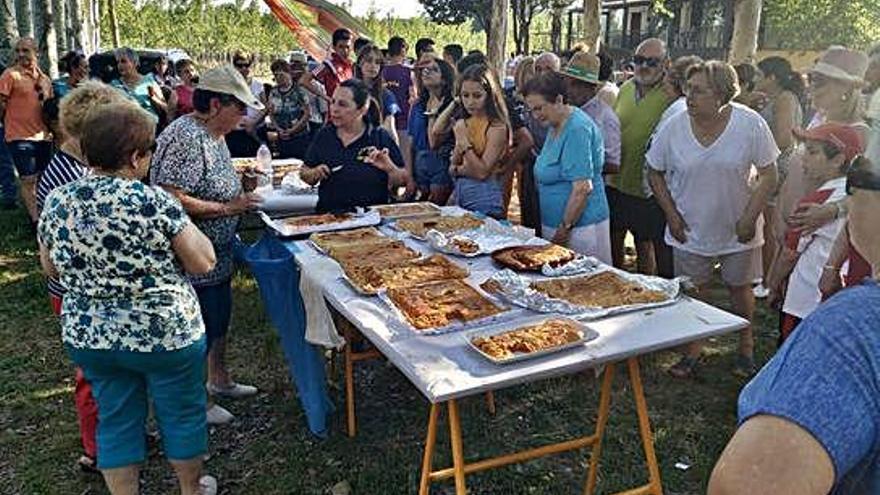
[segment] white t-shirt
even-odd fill
[[[762,168],[773,165],[779,154],[774,138],[767,124],[759,114],[743,105],[732,103],[732,109],[728,124],[716,141],[706,148],[700,144],[692,132],[689,114],[685,112],[673,116],[656,134],[646,155],[647,164],[653,169],[664,172],[669,189],[679,211],[690,229],[687,233],[687,241],[683,244],[674,239],[667,227],[665,239],[670,246],[703,256],[716,256],[749,250],[763,245],[763,218],[758,218],[755,237],[747,244],[738,243],[735,225],[745,210],[752,192],[749,186],[749,177],[753,167]]]
[[[838,235],[845,225],[845,219],[841,218],[827,223],[808,236],[803,236],[799,238],[797,250],[800,254],[797,263],[789,277],[785,300],[783,306],[784,312],[802,319],[807,317],[821,303],[821,294],[818,288],[818,284],[821,277],[823,268],[827,263],[834,243]],[[823,204],[838,202],[846,196],[845,190],[846,178],[840,177],[827,182],[818,189],[833,191]]]

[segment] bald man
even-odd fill
[[[632,233],[636,244],[638,272],[648,274],[656,274],[670,279],[674,276],[671,250],[664,240],[666,222],[662,210],[653,198],[644,173],[647,147],[656,126],[670,101],[662,89],[662,82],[669,63],[665,43],[653,37],[642,42],[636,50],[633,59],[635,76],[621,87],[614,108],[620,121],[621,137],[621,160],[619,173],[609,177],[606,190],[611,214],[611,229],[612,255],[615,266],[622,267],[624,259],[624,240],[627,232]]]
[[[16,56],[15,64],[0,75],[0,114],[3,118],[6,141],[21,181],[21,196],[33,223],[37,222],[38,214],[36,206],[35,187],[40,174],[45,168],[51,157],[51,133],[42,116],[42,103],[52,97],[51,80],[37,66],[37,47],[33,38],[21,38],[15,44],[14,52]]]

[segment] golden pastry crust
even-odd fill
[[[486,354],[498,360],[504,360],[512,358],[519,354],[527,354],[563,346],[582,339],[583,335],[577,324],[573,321],[565,319],[549,319],[538,324],[522,327],[506,332],[490,336],[474,338],[471,343]]]
[[[316,245],[326,252],[329,252],[332,248],[386,241],[384,240],[391,240],[373,227],[367,227],[350,230],[320,233],[315,233],[311,235],[309,239]]]
[[[612,272],[606,271],[594,275],[557,279],[542,280],[530,283],[532,288],[550,297],[567,301],[573,304],[587,307],[608,308],[638,304],[643,304],[661,302],[668,300],[668,296],[662,292],[649,289],[637,283],[631,282]]]
[[[483,221],[471,215],[467,214],[462,216],[436,216],[414,219],[403,219],[396,222],[397,228],[410,233],[419,238],[424,238],[428,230],[436,230],[443,233],[456,232],[477,228],[483,225]]]
[[[373,295],[382,289],[408,287],[434,281],[466,278],[469,273],[467,269],[461,267],[442,255],[433,255],[424,259],[406,261],[402,263],[391,265],[363,265],[357,266],[345,265],[345,272],[349,279],[360,291]]]
[[[328,250],[328,254],[344,267],[351,266],[390,265],[421,257],[420,253],[405,245],[403,241],[388,239],[371,243],[333,247]]]
[[[424,202],[418,202],[414,203],[393,204],[383,205],[379,205],[372,208],[378,211],[381,217],[387,219],[416,216],[436,216],[440,211],[438,207],[432,203]]]
[[[480,248],[478,244],[472,240],[466,238],[460,237],[454,237],[451,242],[452,246],[456,249],[463,254],[474,254],[479,252]]]
[[[505,310],[490,301],[462,280],[444,280],[446,281],[431,282],[413,287],[389,289],[387,295],[413,327],[422,330],[447,326],[455,321],[466,322],[495,315]]]
[[[304,216],[294,217],[279,220],[280,223],[292,228],[299,228],[335,224],[351,220],[355,215],[348,213],[337,214],[329,213],[324,214],[308,215]]]
[[[272,179],[274,187],[279,187],[287,174],[299,170],[302,166],[298,164],[290,164],[280,165],[276,164],[272,166]]]
[[[552,244],[541,246],[515,246],[498,250],[492,253],[492,257],[494,261],[506,267],[519,271],[540,271],[544,264],[556,267],[573,260],[578,255],[573,251],[564,247]]]

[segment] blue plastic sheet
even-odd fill
[[[299,288],[300,273],[295,261],[295,248],[284,244],[275,236],[267,233],[256,243],[243,249],[243,258],[248,263],[257,282],[264,305],[279,336],[291,378],[296,387],[311,433],[323,438],[328,434],[327,418],[334,408],[329,396],[325,372],[325,363],[321,348],[306,342],[305,337],[306,323],[305,312]]]

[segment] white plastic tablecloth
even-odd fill
[[[355,292],[342,277],[342,270],[335,261],[319,252],[306,241],[296,241],[299,253],[295,256],[300,269],[311,274],[318,280],[329,303],[357,327],[433,404],[544,378],[563,375],[631,357],[742,329],[748,324],[746,320],[689,297],[684,297],[674,305],[616,316],[586,323],[600,337],[581,346],[536,359],[503,365],[491,363],[468,346],[467,338],[468,333],[510,323],[539,313],[516,308],[496,322],[440,335],[422,335],[408,329],[396,319],[392,310],[377,297],[364,297]],[[497,270],[488,255],[475,258],[454,258],[456,262],[469,265],[471,274],[467,280],[476,286]],[[408,238],[407,245],[428,254],[433,251],[424,243]]]

